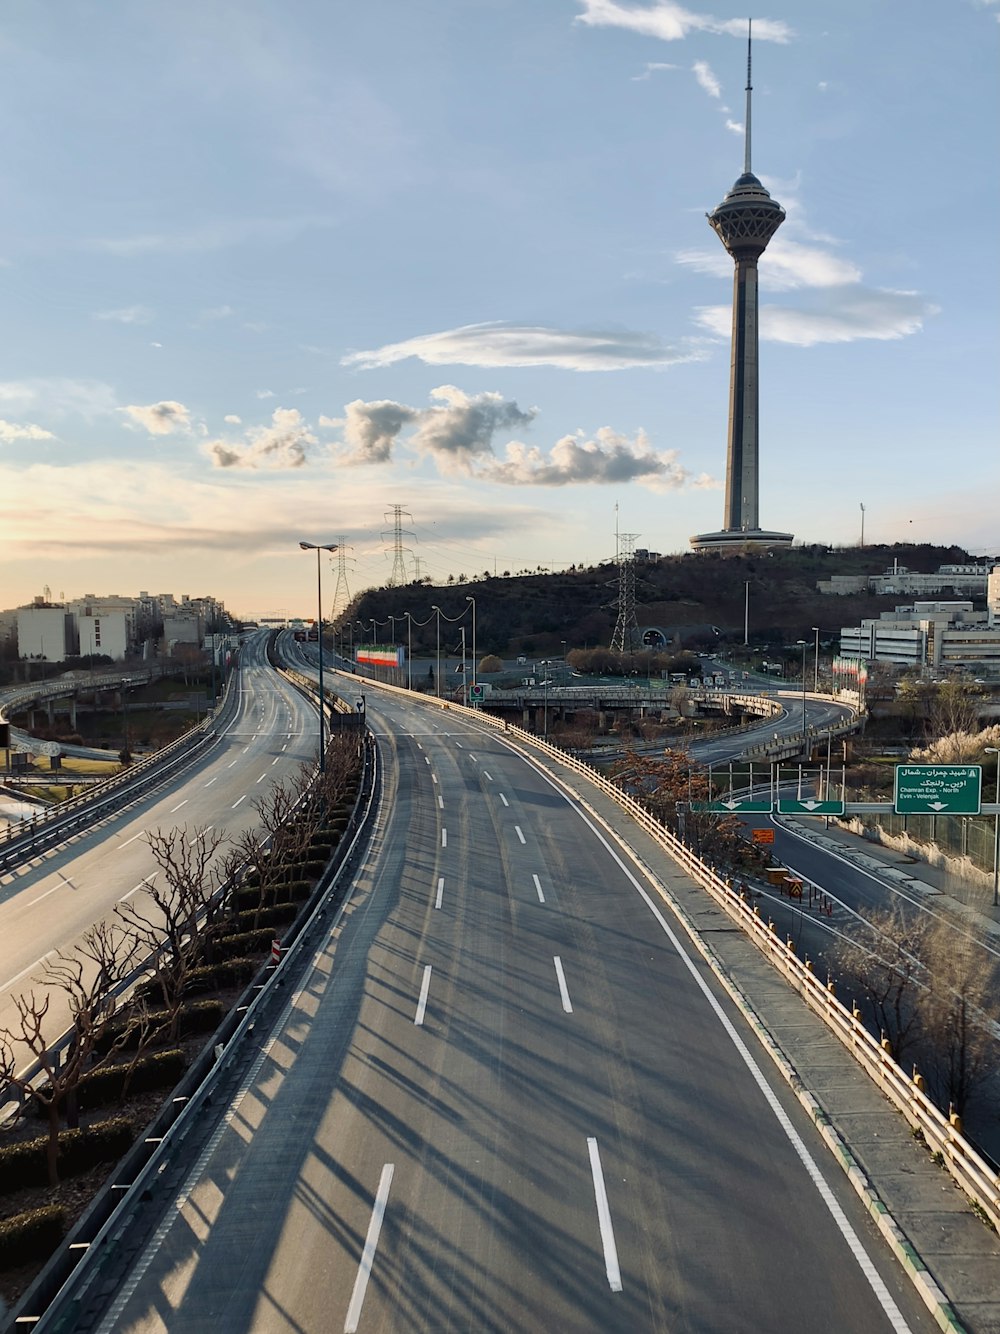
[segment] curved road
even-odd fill
[[[879,1241],[795,1101],[762,1070],[756,1042],[639,873],[541,769],[492,731],[423,702],[368,691],[369,720],[377,731],[385,776],[377,834],[347,907],[262,1050],[252,1072],[100,1327],[103,1331],[478,1331],[681,1331],[714,1334],[928,1331],[934,1326]]]
[[[257,823],[254,801],[316,754],[317,716],[314,708],[268,666],[263,651],[265,636],[259,636],[245,648],[237,682],[238,711],[212,747],[204,751],[184,771],[67,843],[0,877],[0,1028],[14,1023],[12,996],[31,989],[46,960],[58,950],[70,950],[93,923],[111,916],[118,901],[142,902],[145,882],[158,871],[143,833],[153,830],[209,828],[234,834]],[[69,1020],[57,996],[49,1016],[52,1037],[62,1032]]]

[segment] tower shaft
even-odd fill
[[[756,530],[759,526],[758,433],[759,407],[758,380],[758,270],[756,257],[736,259],[734,275],[728,437],[724,528],[731,530]]]

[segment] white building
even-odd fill
[[[62,605],[54,606],[37,604],[30,607],[19,608],[17,612],[17,632],[18,656],[23,659],[38,659],[57,663],[76,652],[75,629],[72,618]]]
[[[990,623],[985,613],[973,611],[971,602],[942,602],[917,602],[882,614],[877,619],[863,620],[860,626],[842,628],[839,651],[845,656],[918,668],[925,667],[945,671],[960,667],[991,675],[1000,674],[1000,623]]]
[[[988,578],[987,594],[988,616],[990,626],[1000,626],[1000,564],[996,564]]]
[[[947,564],[940,566],[937,572],[929,574],[912,571],[896,562],[880,575],[836,575],[817,583],[818,590],[824,594],[848,595],[867,592],[876,595],[929,595],[950,591],[969,597],[982,596],[987,593],[988,563],[971,564]]]
[[[82,656],[95,655],[105,655],[116,661],[121,661],[127,656],[130,642],[129,620],[123,611],[113,611],[95,615],[91,614],[77,615],[75,619],[79,641],[79,651]]]

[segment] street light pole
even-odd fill
[[[410,611],[405,611],[405,615],[407,619],[407,688],[412,691],[412,619]]]
[[[994,850],[992,906],[997,907],[1000,903],[1000,896],[998,892],[1000,888],[1000,810],[994,814]],[[1000,748],[985,747],[985,753],[992,753],[997,756],[995,804],[1000,806]]]
[[[803,746],[805,745],[806,723],[806,655],[807,641],[801,640],[796,642],[802,647],[802,724]]]
[[[302,550],[315,550],[317,559],[317,619],[318,641],[318,681],[319,703],[319,773],[325,772],[325,755],[324,716],[325,702],[323,672],[323,630],[321,576],[321,551],[335,552],[338,548],[338,544],[315,544],[300,540],[299,545]]]
[[[745,581],[744,631],[744,645],[746,648],[749,644],[748,628],[749,626],[749,598],[750,580]]]
[[[472,608],[472,683],[474,687],[477,683],[477,657],[476,634],[476,601],[475,597],[471,595],[466,595],[466,601],[470,603]]]
[[[812,627],[815,633],[815,655],[814,678],[814,692],[818,694],[819,682],[819,637],[820,631],[819,627]]]
[[[436,664],[435,687],[435,693],[438,698],[440,697],[440,622],[441,612],[439,606],[433,604],[432,609],[436,614]]]

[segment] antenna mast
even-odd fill
[[[751,173],[751,95],[752,91],[751,74],[751,37],[752,19],[748,19],[747,81],[746,86],[745,142],[745,150],[744,173]]]

